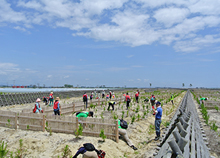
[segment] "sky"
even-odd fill
[[[65,84],[70,84],[76,86],[95,86],[99,85],[112,86],[143,87],[150,87],[150,83],[155,87],[182,87],[183,82],[186,88],[192,83],[192,87],[201,87],[220,88],[220,15],[220,0],[159,0],[155,1],[151,0],[0,0],[0,84],[11,85],[25,85],[36,84],[50,86],[61,86]]]

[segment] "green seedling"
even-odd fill
[[[101,129],[99,136],[102,138],[105,143],[106,135],[104,133],[104,129]]]
[[[67,158],[69,155],[71,158],[69,146],[67,144],[64,149],[62,154],[62,158]]]
[[[135,115],[133,115],[131,120],[131,124],[133,124],[135,120]]]
[[[7,144],[8,143],[4,144],[4,141],[0,142],[2,143],[0,146],[0,158],[5,158],[7,155],[9,151],[8,149],[7,151]]]
[[[80,135],[82,135],[83,127],[80,123],[79,126],[76,130],[75,132],[76,138],[79,138]]]

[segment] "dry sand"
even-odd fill
[[[135,151],[128,146],[125,141],[119,138],[119,143],[109,139],[106,139],[105,142],[100,142],[101,138],[80,136],[80,139],[76,139],[74,135],[70,134],[54,133],[53,132],[51,137],[48,132],[35,131],[17,130],[0,127],[0,133],[1,131],[0,139],[8,143],[8,149],[14,152],[18,149],[19,145],[19,139],[23,139],[24,148],[27,149],[23,156],[29,158],[33,157],[40,158],[47,158],[51,157],[54,158],[59,156],[61,157],[64,148],[67,144],[69,146],[71,155],[74,155],[77,151],[80,144],[88,142],[93,143],[97,149],[103,149],[106,153],[106,158],[117,158],[121,157],[134,158],[142,158],[153,157],[153,153],[155,152],[156,144],[160,142],[153,141],[147,144],[148,141],[154,139],[155,135],[154,131],[149,130],[150,125],[154,125],[154,116],[150,114],[149,117],[136,121],[132,124],[130,124],[131,120],[130,117],[125,117],[125,121],[129,122],[128,135],[131,140],[138,149]],[[169,103],[163,106],[164,111],[162,121],[168,121],[173,117],[174,113],[185,93],[184,91],[183,93],[174,99],[175,106],[173,106]],[[16,105],[8,107],[4,107],[0,108],[0,110],[8,110],[20,112],[23,108],[33,108],[33,104],[27,104],[25,105]],[[98,111],[94,113],[96,117],[100,117],[101,112],[103,107],[98,107]],[[69,102],[81,100],[81,97],[77,98],[72,98],[64,101]],[[134,104],[131,109],[129,115],[136,114],[131,110],[136,108],[138,104]],[[103,115],[105,118],[105,115],[111,116],[111,112],[105,111]],[[166,110],[168,114],[171,108],[175,110],[166,117]],[[120,115],[122,110],[117,108],[116,114]],[[164,127],[162,124],[161,126],[162,130]],[[83,157],[80,154],[79,158]],[[126,110],[124,110],[125,114],[126,116]],[[61,100],[61,103],[65,100]],[[141,116],[142,112],[139,112]],[[118,108],[117,105],[114,107]]]

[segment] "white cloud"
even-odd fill
[[[220,6],[220,0],[177,0],[161,0],[157,1],[135,0],[91,0],[77,1],[79,2],[68,0],[20,0],[13,3],[13,9],[10,2],[5,0],[0,0],[0,26],[4,27],[6,23],[15,24],[14,29],[23,31],[27,31],[35,25],[48,25],[52,27],[64,27],[75,31],[71,34],[74,36],[83,36],[102,41],[116,41],[132,47],[144,45],[150,45],[155,42],[167,45],[174,45],[174,49],[178,51],[186,51],[184,52],[196,51],[202,48],[203,46],[195,41],[198,38],[202,35],[206,37],[207,33],[202,30],[220,26],[220,10],[218,6]],[[185,47],[191,42],[188,40],[193,40],[194,42],[189,48]],[[209,42],[210,47],[212,43]]]
[[[18,68],[18,65],[13,63],[0,63],[0,75],[10,75],[14,73],[19,73],[20,72],[20,68]]]
[[[47,75],[47,78],[52,78],[52,75]]]
[[[65,78],[69,78],[69,75],[63,77],[65,80]]]
[[[153,17],[159,22],[163,23],[166,27],[170,27],[174,24],[176,24],[182,22],[189,14],[189,10],[185,8],[178,8],[170,7],[168,8],[163,8],[156,11]]]

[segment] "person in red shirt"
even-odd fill
[[[135,97],[137,104],[138,102],[139,95],[138,92],[136,92]]]
[[[129,97],[128,93],[126,93],[126,106],[128,111],[129,104],[131,100],[130,95]]]
[[[61,99],[58,97],[56,97],[54,104],[53,110],[54,108],[54,114],[56,115],[60,115],[61,109],[59,101]]]
[[[86,93],[86,91],[83,96],[83,97],[84,106],[85,104],[87,109],[87,103],[88,97]]]
[[[137,90],[139,96],[140,93],[139,90]]]

